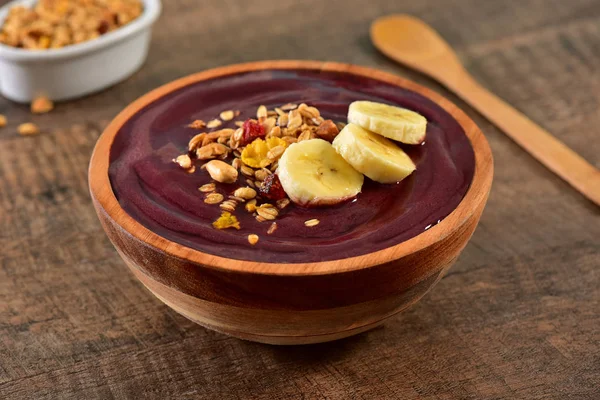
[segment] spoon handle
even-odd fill
[[[548,132],[479,84],[466,71],[451,82],[444,82],[448,87],[500,129],[536,159],[597,205],[600,206],[600,171]]]

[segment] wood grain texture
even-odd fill
[[[255,1],[178,0],[164,2],[165,10],[156,27],[148,63],[140,72],[116,87],[72,103],[60,104],[49,115],[31,116],[27,108],[0,99],[0,112],[9,117],[9,125],[0,131],[0,333],[0,398],[13,399],[189,399],[426,399],[598,399],[600,395],[600,290],[600,216],[597,209],[456,97],[431,80],[399,66],[380,55],[368,42],[368,28],[373,18],[392,13],[411,13],[427,21],[457,49],[462,62],[478,81],[560,139],[598,168],[600,148],[596,126],[600,126],[600,3],[596,0],[493,1],[467,0],[441,1],[373,0],[366,3],[355,0]],[[495,174],[491,195],[477,230],[456,264],[429,294],[413,307],[368,333],[328,344],[282,348],[241,341],[205,329],[178,315],[150,294],[125,267],[98,222],[87,189],[87,164],[102,127],[128,104],[151,89],[174,79],[215,66],[273,58],[333,60],[371,66],[406,77],[437,91],[465,110],[481,126],[494,152]],[[44,131],[39,137],[22,138],[15,132],[18,123],[36,121]]]
[[[237,337],[272,344],[299,344],[318,343],[346,337],[365,331],[414,304],[436,283],[458,257],[475,229],[487,200],[493,176],[492,155],[487,141],[475,123],[455,106],[437,94],[402,78],[373,69],[340,63],[307,61],[266,61],[228,66],[209,70],[180,79],[160,87],[132,103],[116,117],[99,138],[90,162],[89,172],[90,192],[101,223],[110,239],[134,273],[153,294],[180,313],[198,323]],[[111,147],[122,126],[149,104],[189,85],[223,76],[265,70],[314,70],[345,73],[375,79],[416,92],[441,106],[460,124],[471,143],[475,156],[474,176],[467,193],[457,208],[440,223],[416,237],[386,249],[360,256],[333,261],[287,264],[233,260],[197,251],[166,239],[147,229],[122,209],[112,190],[108,172]]]
[[[392,59],[424,73],[439,81],[473,107],[541,163],[567,182],[596,205],[600,207],[600,171],[551,134],[482,86],[464,69],[454,51],[436,31],[421,20],[408,15],[398,14],[377,19],[371,26],[371,39],[378,49]]]

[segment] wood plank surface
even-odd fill
[[[559,138],[593,164],[600,168],[600,0],[477,1],[337,0],[221,1],[174,0],[164,2],[164,13],[156,25],[148,62],[141,71],[117,86],[77,101],[60,104],[49,115],[31,116],[27,108],[0,98],[0,113],[8,116],[9,126],[0,130],[0,347],[0,399],[166,399],[170,398],[243,399],[600,399],[600,210],[539,164],[484,119],[439,85],[384,58],[369,43],[368,30],[371,20],[385,14],[402,12],[416,15],[435,27],[457,50],[463,62],[480,82]],[[94,212],[87,189],[87,165],[94,144],[103,126],[131,101],[158,85],[203,69],[238,62],[280,58],[341,61],[375,67],[401,75],[436,90],[463,108],[484,130],[495,156],[495,178],[489,202],[471,242],[447,276],[417,305],[374,331],[333,343],[301,347],[273,347],[233,339],[195,325],[164,306],[132,276],[104,234]],[[18,123],[36,121],[44,131],[37,137],[21,137],[15,132]]]

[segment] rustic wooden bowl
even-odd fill
[[[205,327],[243,339],[274,344],[302,344],[324,342],[351,336],[375,327],[415,303],[436,284],[457,258],[475,230],[489,193],[493,174],[492,155],[486,139],[473,121],[454,105],[434,92],[402,78],[372,69],[345,64],[304,61],[269,61],[222,67],[189,76],[163,86],[140,98],[118,115],[98,140],[90,163],[89,178],[92,199],[102,225],[119,253],[134,274],[155,296],[181,314]],[[313,263],[281,264],[233,260],[200,252],[165,239],[141,225],[123,210],[112,191],[108,173],[109,153],[114,137],[124,123],[139,110],[153,101],[177,89],[199,81],[230,74],[264,69],[316,69],[345,72],[377,79],[417,92],[439,104],[460,123],[474,148],[475,168],[473,181],[464,198],[454,211],[437,225],[410,240],[370,254],[339,260]]]

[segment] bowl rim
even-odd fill
[[[281,276],[299,276],[333,274],[365,269],[397,260],[410,254],[421,251],[444,239],[468,221],[481,203],[486,201],[491,187],[493,172],[493,161],[490,147],[481,130],[462,110],[436,92],[398,76],[372,68],[335,62],[287,60],[253,62],[219,67],[190,75],[176,80],[159,87],[140,97],[124,109],[106,128],[96,143],[91,159],[88,172],[90,191],[97,212],[105,212],[110,219],[124,231],[141,242],[173,257],[217,270]],[[475,157],[475,169],[473,179],[467,192],[456,208],[438,224],[408,240],[381,250],[357,256],[327,261],[300,263],[271,263],[232,259],[202,252],[169,240],[145,227],[124,211],[113,192],[108,173],[110,149],[114,138],[122,126],[139,110],[156,100],[177,90],[200,81],[252,71],[267,70],[288,70],[303,69],[348,73],[375,79],[417,92],[433,101],[450,114],[463,128],[473,148]]]
[[[93,40],[90,40],[56,49],[34,50],[17,48],[0,43],[0,58],[23,62],[41,62],[53,60],[61,60],[67,58],[72,58],[94,52],[116,44],[137,33],[149,27],[157,20],[161,13],[162,9],[162,5],[160,0],[141,0],[144,6],[142,13],[139,17],[127,24],[113,31],[107,33]],[[15,6],[20,5],[31,7],[37,0],[15,0],[9,2],[0,8],[0,28],[4,23],[5,19],[10,9]]]

